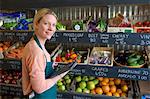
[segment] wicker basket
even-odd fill
[[[134,66],[123,65],[117,62],[116,61],[114,57],[114,63],[118,66],[131,68],[142,68],[146,63],[146,61],[144,61],[144,63],[140,65]],[[136,51],[131,51],[128,53],[132,53]],[[122,51],[121,51],[119,52],[124,52]],[[138,51],[137,53],[139,53]]]

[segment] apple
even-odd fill
[[[58,90],[61,91],[65,91],[66,87],[65,89],[65,85],[62,85],[58,87]]]
[[[91,91],[86,88],[84,88],[83,91],[83,93],[91,93],[89,92]]]
[[[88,79],[89,81],[88,76],[83,76],[82,81],[88,81]]]
[[[71,79],[66,79],[66,83],[69,84],[71,83]]]
[[[86,82],[82,81],[79,83],[79,87],[82,89],[84,89],[86,86]]]
[[[82,90],[79,86],[76,90],[76,92],[77,92],[81,93],[82,91]]]
[[[90,91],[91,90],[95,88],[95,83],[92,81],[88,81],[87,83],[87,87]]]
[[[76,82],[80,82],[81,80],[81,76],[76,76],[78,77],[75,77]]]

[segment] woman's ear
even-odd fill
[[[37,30],[38,28],[38,23],[37,21],[34,25],[34,30]]]

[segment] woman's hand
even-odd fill
[[[54,70],[58,65],[58,63],[57,62],[53,62],[52,66]]]

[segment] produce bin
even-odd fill
[[[74,46],[70,46],[66,47],[64,46],[60,46],[56,48],[58,49],[54,51],[56,52],[52,52],[55,53],[52,57],[52,61],[60,63],[64,63],[67,64],[68,62],[72,62],[73,60],[77,60],[78,64],[87,64],[88,57],[89,55],[89,50],[90,52],[89,48],[79,48]]]
[[[92,50],[88,59],[88,64],[90,64],[100,66],[113,66],[113,61],[114,53],[114,49],[110,47],[94,47]]]

